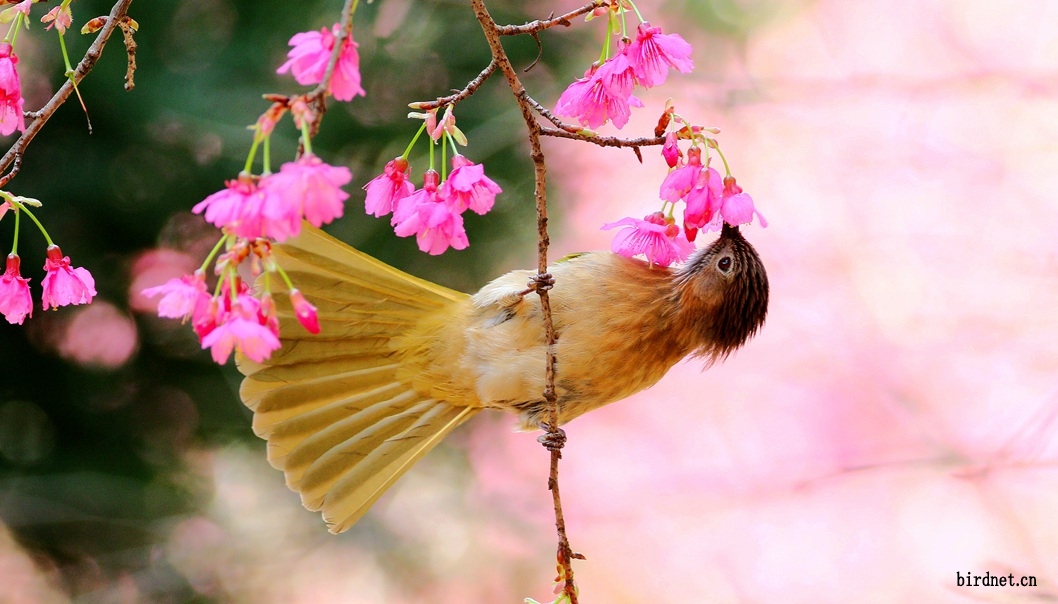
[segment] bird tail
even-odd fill
[[[457,426],[478,412],[478,408],[454,406],[414,390],[406,377],[399,379],[400,350],[391,340],[404,334],[422,319],[467,296],[404,273],[355,250],[307,224],[301,235],[274,248],[275,259],[318,310],[320,333],[312,336],[299,326],[286,295],[276,295],[283,347],[261,364],[240,357],[238,367],[245,376],[239,393],[243,401],[254,413],[253,430],[268,442],[268,459],[272,466],[285,472],[287,486],[300,494],[305,508],[321,512],[332,534],[350,528],[399,477]]]

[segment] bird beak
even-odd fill
[[[721,238],[740,238],[739,228],[736,226],[731,226],[724,221],[721,234]]]

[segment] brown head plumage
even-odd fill
[[[769,289],[767,274],[758,254],[736,227],[724,224],[720,238],[694,255],[677,273],[677,289],[683,327],[691,332],[696,340],[694,347],[696,354],[710,357],[714,360],[723,359],[746,342],[764,323],[768,307]]]

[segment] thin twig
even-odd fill
[[[604,147],[627,147],[638,148],[644,146],[652,146],[663,145],[665,141],[665,136],[632,138],[628,139],[609,136],[602,136],[592,133],[588,133],[581,127],[566,123],[561,120],[546,108],[526,94],[522,100],[527,103],[539,114],[556,126],[557,128],[541,127],[540,135],[578,140]]]
[[[532,107],[525,102],[526,92],[500,41],[500,31],[484,4],[483,0],[471,0],[473,9],[490,47],[493,59],[497,63],[517,101],[528,131],[534,175],[538,233],[538,284],[549,280],[547,256],[549,243],[546,195],[546,167],[540,139],[541,127],[537,121]],[[567,537],[562,509],[558,480],[558,462],[560,458],[561,432],[559,428],[557,400],[555,385],[555,344],[557,340],[552,315],[548,291],[551,287],[536,287],[541,305],[546,340],[545,385],[543,396],[549,410],[548,436],[560,445],[550,447],[550,474],[548,484],[553,496],[558,544],[558,561],[562,571],[559,576],[564,580],[563,593],[568,597],[571,604],[579,604],[575,585],[571,561],[574,556]]]
[[[132,0],[118,0],[113,7],[105,23],[100,30],[96,38],[74,70],[72,81],[68,78],[55,94],[40,110],[26,114],[32,120],[23,133],[0,159],[0,173],[8,169],[17,158],[22,156],[29,144],[59,107],[64,103],[73,92],[75,83],[79,83],[92,69],[100,57],[107,41],[125,15]]]
[[[604,147],[628,147],[637,148],[645,146],[658,146],[665,144],[665,137],[642,137],[629,139],[607,136],[590,135],[577,132],[570,132],[562,129],[543,127],[541,129],[541,135],[578,140]]]
[[[135,29],[129,19],[126,17],[117,22],[122,31],[128,59],[124,90],[129,91],[133,90],[135,86],[134,77],[137,66],[136,61],[137,44],[134,38]]]
[[[496,26],[497,35],[506,36],[524,34],[534,34],[544,30],[557,26],[563,26],[568,27],[572,24],[570,20],[581,15],[591,12],[598,8],[609,6],[611,4],[610,0],[596,0],[596,1],[565,14],[557,17],[550,17],[544,20],[537,20],[521,25],[516,25]]]
[[[429,101],[410,103],[409,107],[415,109],[428,111],[437,108],[443,107],[447,105],[457,103],[473,94],[481,84],[485,82],[495,71],[498,65],[496,59],[494,58],[489,64],[481,73],[468,83],[466,87],[454,94],[444,97],[439,97],[433,101]]]

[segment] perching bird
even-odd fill
[[[496,279],[471,296],[413,277],[359,252],[318,230],[308,228],[300,236],[275,247],[276,259],[318,309],[321,332],[315,336],[300,329],[288,303],[279,307],[283,347],[262,364],[240,359],[242,401],[254,412],[253,431],[268,442],[268,458],[309,510],[321,510],[332,534],[342,532],[359,520],[388,487],[455,428],[486,407],[516,413],[521,429],[540,429],[548,419],[543,397],[546,349],[538,295],[525,295],[535,271],[514,271]],[[661,268],[609,252],[591,252],[560,261],[549,268],[555,283],[550,295],[556,334],[556,384],[560,424],[653,385],[676,363],[689,354],[705,357],[708,363],[728,356],[760,328],[766,316],[769,289],[766,272],[757,253],[735,227],[724,226],[720,237],[677,269]]]

